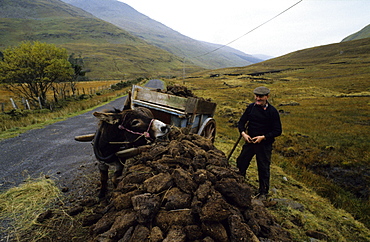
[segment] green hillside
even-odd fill
[[[177,74],[181,75],[183,63],[181,59],[157,47],[153,46],[121,29],[107,22],[101,20],[82,10],[57,0],[37,0],[33,1],[29,0],[8,0],[0,2],[0,50],[10,46],[16,45],[23,41],[38,41],[55,44],[68,49],[69,53],[74,53],[81,56],[84,60],[85,68],[92,71],[87,74],[91,79],[102,78],[117,79],[141,76]],[[189,66],[190,70],[197,67]]]
[[[228,68],[211,71],[211,73],[227,74],[232,75],[246,75],[250,74],[254,76],[264,78],[271,75],[289,80],[290,76],[295,79],[309,79],[313,84],[340,92],[346,93],[369,92],[370,88],[368,84],[370,56],[370,38],[362,39],[306,49],[298,51],[260,63],[245,67],[239,68]]]
[[[368,25],[359,31],[343,39],[342,42],[361,39],[368,38],[370,38],[370,25]]]
[[[80,9],[71,6],[60,1],[36,0],[38,1],[26,0],[2,0],[0,3],[0,18],[26,19],[54,18],[73,17],[77,17],[96,18],[88,13]]]

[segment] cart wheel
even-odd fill
[[[210,141],[214,142],[216,134],[216,121],[212,118],[207,118],[203,123],[200,128],[198,132],[198,135],[200,135],[206,138],[212,140]]]

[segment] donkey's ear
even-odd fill
[[[121,115],[116,113],[108,113],[98,112],[94,112],[93,115],[100,120],[113,125],[114,124],[118,123],[120,119]]]
[[[131,103],[132,105],[131,101],[132,93],[133,92],[129,91],[126,99],[124,103],[123,111],[124,110],[131,109]]]

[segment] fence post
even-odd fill
[[[10,100],[14,109],[18,109],[17,105],[16,104],[12,98],[10,98]]]
[[[31,110],[30,107],[28,100],[26,98],[25,102],[26,104],[26,108],[29,110]]]
[[[42,98],[38,97],[38,100],[39,104],[41,110],[42,108],[42,106],[41,99]]]

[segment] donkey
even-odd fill
[[[157,138],[166,135],[169,131],[169,126],[162,122],[154,118],[149,109],[141,108],[132,109],[126,104],[122,111],[115,109],[113,111],[99,112],[95,112],[92,114],[100,120],[99,127],[96,132],[93,142],[94,153],[98,161],[100,161],[99,167],[101,178],[101,186],[99,194],[100,198],[104,197],[107,191],[108,173],[109,165],[115,165],[116,169],[113,176],[112,181],[115,188],[118,184],[118,178],[123,174],[124,165],[126,161],[126,157],[118,156],[117,153],[131,148],[140,147],[150,144]]]

